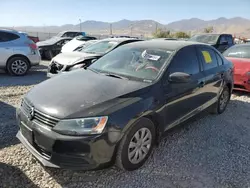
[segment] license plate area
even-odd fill
[[[34,141],[33,136],[33,131],[26,125],[22,122],[20,124],[20,129],[22,134],[29,143],[33,145],[33,139]]]

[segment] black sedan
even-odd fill
[[[17,111],[17,119],[20,129],[17,136],[27,149],[44,165],[48,167],[79,169],[96,169],[115,163],[120,169],[135,170],[142,166],[150,155],[153,147],[160,139],[163,132],[186,120],[207,108],[213,113],[223,113],[230,99],[233,83],[233,67],[232,63],[223,58],[216,49],[208,45],[191,42],[179,41],[144,41],[127,44],[116,49],[101,58],[86,69],[81,69],[57,76],[34,87],[24,98],[20,107]]]

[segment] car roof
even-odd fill
[[[132,41],[141,41],[143,40],[132,38],[105,38],[107,39],[103,39],[99,41],[112,41],[117,42]]]
[[[241,46],[245,46],[250,47],[250,43],[245,43],[241,44],[236,44],[229,48]]]
[[[126,46],[131,46],[141,48],[155,48],[169,50],[173,51],[178,50],[186,46],[197,45],[210,46],[203,43],[196,42],[192,41],[188,41],[170,40],[149,40],[147,41],[141,41],[134,43],[126,44]]]
[[[193,36],[198,35],[218,35],[216,36],[223,35],[231,35],[233,34],[225,33],[196,33],[198,34],[194,34]]]
[[[24,32],[11,29],[0,29],[0,31],[3,31],[17,34],[27,34]]]

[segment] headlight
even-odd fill
[[[82,118],[76,119],[64,120],[60,121],[57,124],[53,129],[54,131],[59,133],[62,134],[76,136],[94,134],[98,134],[102,133],[103,129],[104,129],[106,124],[108,120],[108,118],[107,116],[104,116],[100,117]]]

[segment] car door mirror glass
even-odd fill
[[[190,82],[191,78],[191,75],[183,72],[176,72],[169,75],[169,82],[174,83],[185,83]]]

